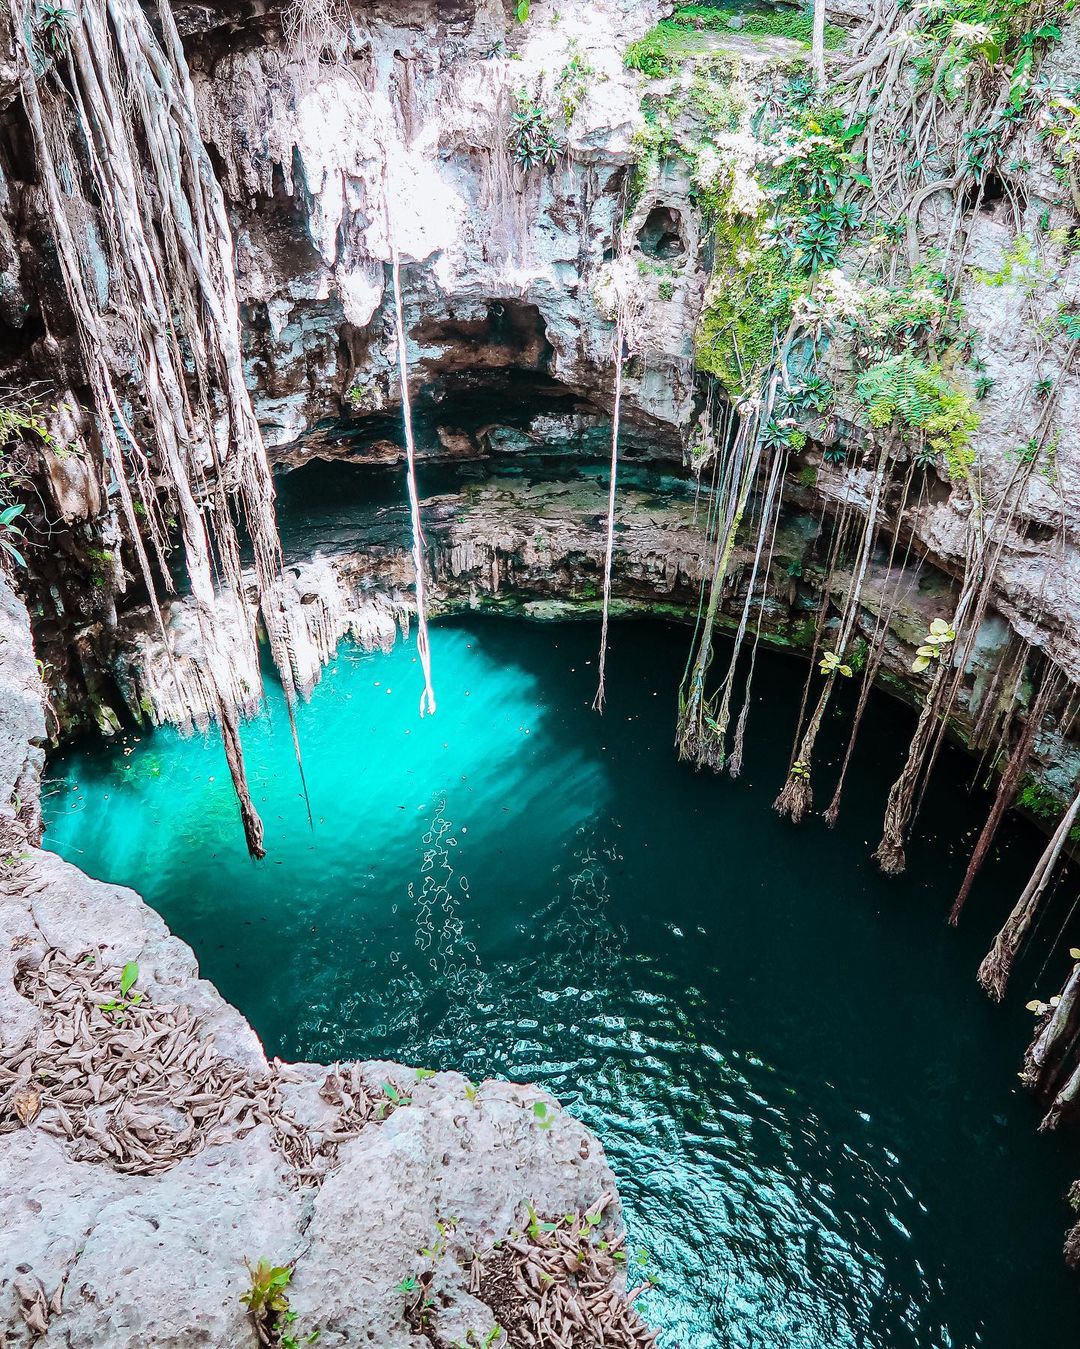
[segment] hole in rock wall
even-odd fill
[[[651,209],[637,236],[638,247],[649,256],[661,259],[672,259],[685,253],[686,247],[682,232],[682,220],[679,212],[671,207],[658,205]]]
[[[964,198],[964,212],[971,212],[977,210],[993,215],[1000,203],[1006,200],[1006,182],[996,172],[987,172],[980,183],[976,182],[965,191]]]

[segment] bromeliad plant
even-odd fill
[[[556,161],[561,148],[548,115],[542,106],[531,97],[526,89],[521,88],[514,94],[515,104],[507,143],[515,162],[526,171],[539,165],[552,166]]]
[[[933,619],[923,642],[918,648],[911,669],[916,673],[922,673],[934,662],[940,660],[944,650],[956,639],[956,632],[945,619]]]
[[[44,55],[54,58],[62,57],[67,50],[74,16],[72,11],[57,3],[46,2],[41,5],[35,27],[35,33],[39,48]]]

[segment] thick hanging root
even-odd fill
[[[793,823],[800,824],[813,807],[813,794],[809,774],[802,761],[796,761],[781,791],[773,803],[774,810],[782,816],[787,816]]]
[[[934,677],[934,681],[924,700],[919,719],[904,768],[890,790],[883,825],[882,837],[873,855],[886,875],[899,875],[906,869],[904,836],[911,813],[915,790],[924,759],[925,752],[933,732],[938,692],[947,674],[946,667],[942,663]]]
[[[738,532],[758,469],[761,453],[760,425],[771,406],[775,388],[775,376],[770,386],[764,413],[759,409],[741,414],[730,458],[730,471],[704,620],[693,658],[680,690],[680,709],[675,746],[680,758],[719,771],[723,766],[723,746],[716,743],[704,684],[713,658],[713,636],[724,584]]]
[[[1078,792],[1055,831],[1021,896],[977,972],[979,982],[993,1000],[1000,1001],[1003,997],[1014,961],[1027,935],[1044,894],[1052,879],[1055,867],[1080,810],[1080,792]]]
[[[1066,1264],[1072,1269],[1080,1268],[1080,1221],[1068,1231],[1063,1250]],[[1069,1191],[1069,1201],[1074,1210],[1080,1210],[1080,1182],[1075,1182]]]
[[[412,558],[414,566],[417,604],[417,648],[424,680],[419,706],[420,716],[436,712],[436,701],[433,687],[427,619],[424,543],[415,470],[415,445],[408,380],[407,344],[405,335],[399,261],[387,192],[385,207],[392,258],[392,280],[399,379],[406,450],[406,468],[412,538]]]
[[[1080,1064],[1077,1065],[1054,1099],[1039,1126],[1040,1132],[1053,1130],[1063,1123],[1070,1122],[1080,1116]]]
[[[794,823],[799,824],[812,809],[813,797],[811,781],[811,758],[814,746],[828,703],[832,687],[831,678],[822,690],[813,714],[802,739],[796,759],[790,768],[787,780],[773,804],[773,809],[782,816],[787,816]]]
[[[169,4],[158,3],[156,32],[137,0],[83,0],[65,31],[64,79],[42,67],[31,45],[35,19],[26,0],[14,4],[22,97],[34,138],[39,174],[49,207],[61,270],[106,455],[117,483],[129,536],[155,611],[161,613],[128,482],[134,482],[156,557],[165,557],[162,514],[176,513],[203,644],[202,675],[221,726],[249,847],[255,856],[262,854],[262,831],[244,773],[228,657],[218,649],[214,630],[215,568],[237,597],[241,590],[239,550],[229,499],[239,496],[254,549],[262,609],[291,710],[292,670],[283,657],[283,630],[272,593],[280,583],[280,554],[268,463],[244,381],[231,238],[223,197],[200,136],[190,78]],[[135,380],[155,444],[153,472],[125,411],[130,394],[116,385],[110,363],[117,314],[123,315]],[[97,220],[115,291],[104,313],[73,221]],[[203,476],[208,450],[215,470],[212,487]],[[218,425],[224,427],[223,448],[215,439]]]
[[[992,808],[980,834],[949,916],[949,925],[956,926],[975,879],[989,851],[1003,816],[1016,798],[1016,793],[1047,709],[1056,681],[1048,673],[1029,713],[1022,732],[1003,772]]]
[[[1057,1003],[1045,1020],[1026,1054],[1021,1079],[1027,1088],[1044,1098],[1057,1089],[1068,1062],[1080,1039],[1080,961],[1074,967]]]
[[[594,710],[603,713],[605,701],[605,678],[614,548],[616,492],[624,349],[623,321],[620,313],[615,336],[615,382],[614,389],[609,488],[601,634],[597,691],[592,705]]]
[[[836,674],[827,674],[818,702],[808,724],[786,781],[773,806],[776,812],[791,819],[793,823],[800,823],[812,807],[813,798],[811,776],[813,749],[833,691]],[[837,642],[837,653],[842,656],[850,640],[859,606],[862,589],[876,532],[877,518],[884,481],[887,458],[883,451],[880,457],[862,538],[858,563],[846,599],[843,618]],[[822,599],[822,605],[828,604],[827,593]]]

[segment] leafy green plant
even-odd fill
[[[820,673],[829,676],[837,674],[850,678],[853,673],[851,666],[843,663],[839,654],[834,651],[828,650],[823,653],[819,665]]]
[[[869,652],[869,645],[865,638],[859,637],[853,644],[848,663],[853,673],[858,673],[865,667]]]
[[[10,557],[20,567],[26,568],[25,557],[13,540],[21,540],[24,536],[21,528],[17,521],[24,512],[25,506],[20,503],[14,503],[0,510],[0,549]]]
[[[673,16],[673,22],[684,27],[707,31],[723,30],[729,28],[733,18],[738,17],[741,22],[740,31],[755,36],[777,36],[808,44],[812,41],[813,16],[809,11],[802,9],[772,9],[761,12],[744,12],[705,5],[692,4],[678,7]],[[828,50],[838,47],[846,40],[845,30],[829,22],[825,31],[825,45]]]
[[[508,140],[508,146],[515,161],[521,168],[527,171],[539,165],[552,166],[556,161],[561,148],[549,117],[542,106],[533,100],[525,89],[518,89],[514,95],[515,103]]]
[[[897,426],[903,432],[925,441],[934,451],[944,455],[950,475],[954,480],[966,477],[974,456],[968,445],[978,422],[970,394],[952,383],[939,364],[929,364],[913,353],[905,352],[876,363],[861,374],[856,383],[856,392],[873,427]]]
[[[547,1103],[543,1101],[535,1101],[532,1108],[534,1117],[539,1128],[544,1131],[550,1130],[554,1123],[554,1117]]]
[[[1058,821],[1064,813],[1065,804],[1057,794],[1034,778],[1028,777],[1017,793],[1015,800],[1016,806],[1043,821],[1052,822]]]
[[[47,1],[40,6],[35,27],[35,34],[44,53],[54,58],[63,56],[69,44],[75,14],[63,5]]]
[[[555,81],[555,91],[560,101],[564,121],[568,127],[578,108],[586,96],[589,86],[598,78],[598,73],[581,50],[577,41],[572,39],[568,48],[568,59]]]
[[[250,1286],[240,1297],[240,1301],[248,1310],[263,1343],[273,1343],[271,1339],[263,1339],[263,1334],[276,1336],[279,1318],[283,1317],[289,1310],[287,1291],[292,1275],[292,1269],[289,1265],[275,1266],[265,1259],[260,1259],[254,1268],[249,1261],[245,1261],[250,1277]]]
[[[99,1009],[106,1012],[118,1014],[120,1018],[142,1002],[144,994],[132,991],[139,976],[139,967],[137,962],[129,961],[122,968],[119,986],[119,997],[107,1001],[98,1005]]]
[[[956,633],[947,621],[942,619],[933,619],[923,642],[917,649],[916,656],[911,667],[914,673],[922,673],[935,661],[939,661],[945,648],[955,640]]]
[[[653,79],[666,78],[674,72],[676,47],[671,38],[679,36],[667,21],[662,21],[641,38],[629,44],[624,55],[625,66]]]

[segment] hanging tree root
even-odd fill
[[[615,334],[615,381],[614,388],[605,551],[601,633],[598,666],[598,683],[592,706],[594,710],[603,713],[606,695],[606,665],[614,551],[619,435],[622,393],[624,350],[624,322],[620,308]]]
[[[162,517],[176,515],[203,646],[202,674],[222,731],[250,851],[262,855],[262,828],[247,788],[229,656],[218,645],[214,624],[216,577],[242,602],[239,546],[232,505],[237,498],[255,556],[260,606],[293,721],[294,673],[288,651],[280,591],[281,561],[269,467],[244,380],[231,234],[223,197],[199,131],[193,88],[170,7],[159,3],[155,30],[137,0],[83,0],[65,31],[63,73],[41,62],[33,47],[34,14],[27,0],[14,0],[21,95],[34,140],[39,175],[49,208],[60,267],[107,461],[115,478],[127,533],[171,660],[142,529],[146,527],[165,587],[171,587]],[[153,469],[127,412],[130,392],[117,384],[110,362],[118,313],[124,316],[126,348],[153,445]],[[81,235],[86,220],[97,220],[116,291],[103,309]],[[212,483],[203,469],[208,449],[213,465]],[[257,664],[254,631],[248,655]],[[223,448],[217,446],[217,426],[224,427]]]
[[[1026,1088],[1045,1099],[1057,1091],[1070,1057],[1080,1041],[1080,962],[1076,962],[1057,1002],[1044,1016],[1039,1030],[1026,1053],[1021,1079]]]
[[[1028,883],[979,968],[978,981],[993,1000],[1000,1001],[1003,997],[1014,961],[1029,931],[1041,901],[1052,879],[1057,862],[1080,811],[1080,793],[1078,791],[1040,858]]]
[[[1017,790],[1051,699],[1058,685],[1049,669],[1044,677],[1039,693],[1030,709],[1022,732],[1002,774],[993,806],[981,831],[947,921],[956,927],[975,879],[988,853],[1005,812],[1014,802]]]

